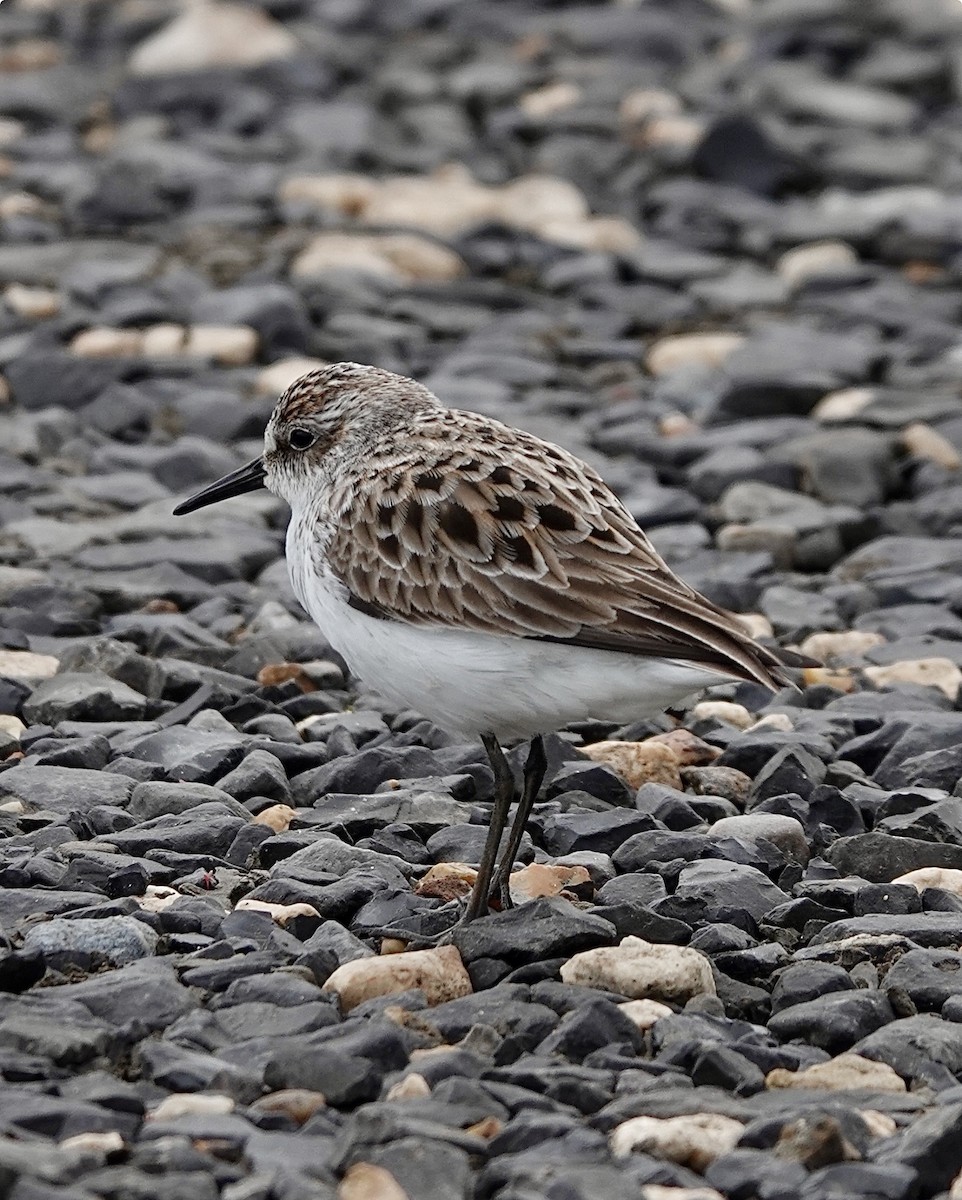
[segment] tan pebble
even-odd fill
[[[70,344],[70,351],[81,357],[96,358],[134,357],[142,354],[143,342],[143,334],[138,330],[103,327],[93,327],[75,335]]]
[[[297,814],[295,809],[288,805],[282,803],[272,805],[262,810],[251,819],[253,823],[267,826],[277,833],[286,831]]]
[[[343,270],[375,275],[400,282],[445,282],[460,277],[465,271],[465,263],[456,253],[422,236],[412,233],[378,234],[328,232],[315,236],[292,264],[291,275],[297,279],[322,277],[332,271]]]
[[[423,1099],[429,1097],[431,1093],[431,1088],[424,1076],[415,1071],[405,1075],[398,1081],[390,1087],[386,1097],[387,1101],[399,1101],[409,1099]]]
[[[713,765],[706,767],[698,767],[682,768],[680,774],[685,789],[696,795],[713,795],[727,799],[738,805],[744,804],[751,789],[752,779],[744,773],[731,767]]]
[[[174,358],[182,356],[185,351],[187,331],[184,326],[168,322],[150,326],[143,333],[143,354],[150,358]]]
[[[617,1006],[623,1014],[629,1018],[640,1030],[647,1031],[659,1020],[665,1017],[673,1015],[674,1010],[667,1005],[653,999],[637,999],[621,1003]]]
[[[148,1112],[147,1119],[151,1121],[161,1121],[174,1120],[184,1116],[192,1115],[211,1116],[231,1113],[235,1107],[235,1101],[230,1097],[221,1093],[175,1093],[167,1096]]]
[[[667,746],[675,755],[680,766],[699,766],[710,765],[722,752],[686,729],[679,728],[664,733],[655,735],[646,740],[646,744],[656,743]]]
[[[897,884],[908,884],[915,887],[920,892],[928,888],[937,888],[957,895],[962,896],[962,870],[950,868],[936,867],[922,867],[903,874],[892,881]]]
[[[881,1138],[893,1136],[898,1127],[894,1118],[890,1115],[874,1109],[859,1109],[859,1113],[867,1126],[872,1137]]]
[[[657,424],[660,435],[668,439],[687,436],[697,433],[700,429],[699,425],[686,414],[678,412],[671,412],[658,419]]]
[[[301,664],[285,662],[268,664],[262,667],[257,674],[257,682],[264,687],[276,687],[288,682],[295,682],[302,692],[308,693],[318,690],[316,685],[306,672]]]
[[[471,994],[473,989],[460,955],[455,946],[447,945],[436,948],[355,960],[344,964],[335,970],[322,987],[324,991],[336,993],[340,998],[342,1010],[346,1012],[368,999],[415,989],[423,990],[429,1006]]]
[[[547,117],[571,107],[582,99],[582,89],[575,84],[565,81],[556,81],[524,94],[520,99],[519,106],[526,115],[535,118]]]
[[[701,366],[714,369],[721,367],[730,354],[743,344],[744,336],[740,334],[719,332],[715,333],[694,333],[669,335],[658,340],[649,349],[645,359],[646,368],[655,376],[664,376],[687,366]]]
[[[273,921],[282,927],[286,927],[289,922],[299,916],[319,918],[320,915],[315,907],[305,902],[286,904],[272,903],[250,898],[242,898],[235,906],[235,910],[262,912],[270,915]]]
[[[957,697],[962,679],[962,670],[951,660],[942,656],[922,659],[904,660],[882,666],[873,666],[864,668],[864,674],[878,686],[883,687],[900,683],[909,683],[937,687],[953,702]]]
[[[388,937],[384,937],[380,943],[379,952],[381,956],[388,956],[402,954],[407,950],[408,942],[398,938]]]
[[[466,1133],[471,1134],[484,1140],[489,1140],[500,1134],[504,1127],[502,1122],[497,1118],[493,1116],[487,1116],[469,1126],[465,1130]]]
[[[244,325],[230,326],[196,325],[188,329],[184,352],[189,356],[208,359],[217,364],[227,366],[246,366],[255,359],[259,349],[259,336],[253,328]]]
[[[287,29],[260,9],[224,0],[210,0],[206,3],[191,5],[138,45],[129,58],[128,67],[133,75],[155,75],[207,70],[220,67],[250,67],[281,58],[288,58],[298,52],[298,42]]]
[[[774,630],[770,620],[762,613],[739,613],[734,615],[738,621],[751,637],[757,640],[774,637]]]
[[[514,902],[520,904],[542,897],[556,896],[568,889],[582,888],[591,883],[590,873],[582,866],[565,866],[554,864],[541,864],[533,863],[510,875],[510,893]]]
[[[328,365],[324,360],[304,357],[295,357],[276,362],[262,369],[255,380],[254,387],[258,395],[276,396],[281,394],[293,383],[307,373]]]
[[[629,935],[614,947],[601,947],[576,954],[561,967],[561,977],[565,983],[603,989],[634,999],[652,998],[682,1003],[697,995],[716,995],[716,988],[710,962],[702,953],[688,947],[654,944]]]
[[[73,1135],[58,1143],[60,1150],[77,1151],[99,1154],[105,1156],[121,1152],[125,1146],[125,1141],[121,1134],[115,1130],[101,1132],[91,1131],[84,1132]]]
[[[783,253],[776,263],[775,272],[790,285],[796,287],[814,277],[837,274],[848,271],[858,263],[857,254],[848,243],[835,240],[824,240],[801,245]]]
[[[822,424],[842,423],[855,419],[876,397],[875,389],[867,387],[853,387],[838,390],[826,395],[816,403],[811,413],[813,419]]]
[[[961,1169],[950,1185],[948,1195],[950,1200],[962,1200],[962,1171]]]
[[[30,287],[15,283],[10,285],[4,290],[3,299],[7,306],[18,315],[30,320],[46,319],[58,315],[62,305],[62,294],[56,290],[39,287]]]
[[[278,191],[278,199],[283,204],[307,205],[353,217],[363,217],[370,203],[381,186],[380,182],[358,174],[344,173],[327,175],[307,175],[291,176],[282,182]]]
[[[855,686],[855,680],[850,669],[842,667],[834,669],[825,667],[804,667],[802,673],[802,681],[805,687],[812,687],[820,685],[826,685],[834,688],[839,691],[847,693],[853,690]]]
[[[717,700],[705,700],[696,704],[692,710],[691,716],[694,720],[713,719],[718,720],[742,730],[746,729],[754,722],[754,717],[743,705],[729,701]]]
[[[665,146],[683,149],[691,149],[700,142],[705,133],[706,123],[702,118],[685,115],[672,115],[668,116],[654,116],[646,122],[638,140],[642,146],[652,147]]]
[[[16,799],[12,799],[0,803],[0,812],[9,813],[15,815],[23,815],[27,810],[27,806],[22,800]],[[19,758],[26,757],[20,752],[16,752],[7,755],[4,761],[13,761]]]
[[[450,900],[462,898],[470,893],[477,876],[477,870],[465,863],[439,863],[432,866],[418,882],[414,890],[417,895],[438,898],[446,902]]]
[[[660,783],[678,790],[682,787],[677,756],[669,746],[649,740],[642,742],[627,742],[605,741],[582,747],[583,753],[593,761],[604,764],[622,776],[631,788],[638,788],[648,782]]]
[[[7,73],[33,71],[57,65],[62,61],[62,50],[54,41],[40,38],[23,38],[0,50],[0,72]]]
[[[58,672],[59,660],[55,656],[19,650],[0,650],[0,676],[19,681],[32,682],[50,679]]]
[[[695,1113],[690,1115],[662,1118],[643,1116],[632,1118],[617,1126],[610,1135],[609,1140],[612,1152],[616,1157],[626,1157],[636,1150],[688,1167],[701,1173],[718,1157],[734,1149],[745,1128],[744,1122],[716,1113]]]
[[[7,219],[28,216],[41,215],[44,211],[45,207],[40,198],[28,192],[18,191],[8,193],[0,198],[0,218]],[[10,160],[4,159],[5,163]]]
[[[623,96],[619,106],[619,118],[627,124],[639,124],[657,117],[669,117],[679,115],[682,111],[681,101],[676,94],[660,89],[646,88],[632,89]]]
[[[388,1170],[380,1166],[362,1162],[354,1164],[347,1169],[337,1188],[337,1200],[411,1200],[408,1194]]]
[[[796,1119],[783,1127],[774,1149],[775,1155],[779,1158],[800,1163],[808,1169],[813,1170],[844,1161],[859,1161],[862,1157],[846,1138],[838,1119],[825,1115],[814,1115]]]
[[[250,1106],[253,1111],[264,1113],[279,1113],[287,1115],[299,1125],[303,1124],[319,1111],[326,1106],[326,1099],[322,1093],[313,1090],[301,1088],[279,1090],[260,1097]]]
[[[872,648],[885,643],[886,639],[878,632],[866,630],[846,630],[837,632],[829,631],[821,631],[810,634],[801,644],[799,648],[803,655],[813,657],[828,665],[835,663],[851,664],[860,659]]]
[[[768,729],[784,732],[791,732],[794,726],[788,714],[776,712],[767,714],[755,721],[748,727],[748,731],[759,731]]]
[[[958,470],[962,463],[962,459],[955,447],[946,437],[928,425],[920,422],[909,425],[902,431],[901,442],[907,453],[914,457],[929,460],[948,470]]]

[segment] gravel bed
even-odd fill
[[[0,1194],[13,1200],[757,1200],[962,1197],[962,135],[962,5],[955,0],[663,0],[578,4],[531,0],[267,0],[261,5],[6,0],[0,21]],[[600,467],[676,570],[718,602],[750,615],[755,631],[820,659],[795,692],[732,684],[652,722],[583,725],[547,738],[551,767],[512,881],[516,907],[474,923],[437,951],[404,948],[445,924],[472,879],[493,794],[484,752],[360,691],[292,597],[281,552],[286,513],[266,492],[178,521],[175,500],[253,456],[276,394],[314,362],[366,361],[422,379],[450,404],[477,409],[562,443]]]

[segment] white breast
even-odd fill
[[[292,521],[287,538],[287,561],[295,594],[329,641],[360,680],[400,708],[414,708],[451,733],[471,738],[488,731],[503,739],[559,729],[573,721],[595,717],[625,723],[663,711],[703,687],[726,680],[726,676],[681,663],[585,649],[511,636],[502,637],[444,627],[415,626],[373,617],[349,606],[347,590],[332,574],[321,556],[325,537],[308,536],[303,523]]]

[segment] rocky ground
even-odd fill
[[[962,1196],[962,334],[962,3],[945,0],[663,0],[575,5],[536,0],[270,0],[262,7],[176,7],[167,0],[7,0],[0,14],[0,923],[0,1193],[11,1200],[592,1200]],[[177,521],[173,502],[253,455],[277,391],[313,363],[347,357],[416,375],[452,404],[479,409],[564,443],[600,467],[673,565],[703,591],[827,664],[775,697],[749,684],[724,688],[679,714],[621,729],[594,723],[550,738],[551,778],[530,822],[513,888],[518,907],[476,923],[439,951],[409,952],[384,927],[425,934],[451,920],[483,840],[492,784],[482,751],[359,692],[290,593],[281,554],[285,511],[264,493]]]

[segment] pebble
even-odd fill
[[[962,669],[950,659],[941,657],[898,661],[881,666],[868,666],[864,668],[865,675],[880,688],[905,683],[937,688],[951,701],[955,701],[962,683]]]
[[[641,1116],[630,1119],[617,1126],[610,1135],[611,1151],[617,1157],[623,1157],[637,1150],[680,1164],[701,1173],[717,1158],[734,1148],[746,1128],[743,1122],[719,1113],[693,1113],[689,1115],[664,1118]]]
[[[659,1019],[671,1016],[674,1010],[667,1005],[653,999],[635,999],[618,1005],[619,1010],[643,1031],[650,1030]]]
[[[699,334],[678,334],[665,337],[657,341],[647,352],[645,362],[647,368],[654,376],[664,376],[689,367],[720,368],[733,352],[744,343],[742,335],[720,332]]]
[[[427,238],[411,233],[381,234],[346,233],[326,233],[315,236],[291,264],[291,275],[296,280],[320,279],[332,271],[348,271],[366,274],[398,283],[430,282],[439,283],[453,280],[464,274],[464,263],[456,253]]]
[[[366,1162],[357,1162],[348,1167],[337,1188],[337,1200],[410,1200],[409,1195],[386,1168]]]
[[[452,946],[442,946],[436,949],[408,952],[379,957],[358,959],[338,967],[324,983],[324,990],[338,995],[343,1011],[347,1012],[370,999],[417,989],[423,992],[428,1005],[440,1004],[472,993],[472,984],[457,949]]]
[[[128,68],[136,76],[151,76],[229,67],[252,67],[294,55],[298,49],[297,41],[286,28],[259,9],[223,0],[204,0],[189,8],[140,43],[129,57]]]
[[[0,676],[10,679],[34,683],[55,677],[59,666],[59,659],[52,655],[36,653],[24,650],[0,650]]]
[[[584,746],[584,753],[593,761],[610,767],[628,783],[629,787],[636,789],[647,783],[658,783],[681,790],[682,786],[679,770],[681,764],[678,756],[670,746],[650,740],[643,742],[626,742],[604,741]]]
[[[831,1091],[856,1091],[902,1093],[907,1089],[904,1080],[889,1066],[854,1053],[845,1053],[823,1063],[816,1063],[797,1072],[778,1067],[766,1076],[765,1085],[771,1089],[798,1088]]]
[[[858,259],[855,250],[846,242],[826,240],[795,247],[783,253],[775,264],[775,269],[779,276],[793,287],[797,287],[811,280],[823,276],[837,277],[846,275],[856,266]]]
[[[697,951],[685,947],[656,945],[634,936],[627,936],[617,946],[601,947],[576,954],[561,967],[561,976],[565,983],[608,990],[635,1000],[650,999],[683,1003],[693,997],[716,994],[709,960]]]

